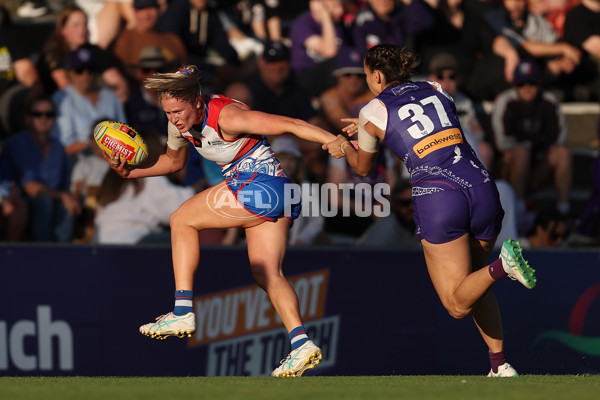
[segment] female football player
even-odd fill
[[[170,217],[172,252],[176,291],[174,310],[139,328],[141,333],[156,338],[163,338],[170,335],[189,336],[195,331],[195,316],[192,306],[194,276],[199,263],[200,251],[198,232],[203,229],[240,227],[245,229],[252,274],[259,286],[264,289],[290,335],[292,353],[273,371],[272,376],[301,376],[304,371],[317,365],[322,357],[321,351],[307,336],[301,318],[296,293],[282,273],[282,265],[291,221],[299,215],[300,204],[287,205],[291,212],[285,214],[284,185],[291,182],[271,150],[265,135],[277,135],[290,132],[300,138],[324,144],[335,139],[334,135],[304,121],[250,110],[244,104],[219,95],[206,96],[201,95],[200,72],[195,66],[188,66],[174,73],[156,74],[146,81],[146,87],[156,92],[169,121],[167,151],[150,167],[129,169],[124,160],[119,163],[119,156],[105,158],[122,178],[135,178],[168,174],[181,170],[185,166],[189,143],[204,157],[219,164],[226,179],[219,184],[199,193],[182,204]]]
[[[503,212],[493,179],[463,137],[453,101],[436,82],[412,82],[410,77],[418,63],[415,56],[396,45],[382,44],[369,49],[363,61],[367,85],[376,97],[361,110],[358,119],[346,119],[350,124],[343,130],[351,136],[358,132],[358,146],[357,150],[342,134],[325,146],[334,157],[346,156],[350,165],[361,175],[368,175],[375,161],[379,142],[383,141],[406,165],[410,173],[417,235],[421,241],[429,274],[441,301],[452,317],[459,319],[471,314],[489,349],[491,370],[488,376],[495,377],[518,376],[517,372],[506,360],[503,349],[503,337],[501,317],[495,297],[489,289],[495,281],[507,276],[518,280],[529,289],[536,285],[535,273],[523,258],[519,244],[510,239],[503,243],[500,257],[489,265],[485,266],[501,227]]]

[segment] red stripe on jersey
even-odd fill
[[[233,103],[237,103],[244,104],[221,95],[213,95],[209,100],[209,111],[207,119],[207,125],[213,128],[221,139],[227,142],[233,142],[239,140],[245,140],[245,142],[230,163],[232,163],[240,159],[262,139],[260,135],[249,135],[244,137],[240,137],[230,140],[224,139],[218,126],[218,120],[220,113],[224,106]]]
[[[227,142],[233,142],[242,139],[240,137],[230,140],[224,138],[222,134],[218,125],[218,119],[221,111],[227,104],[235,103],[244,104],[236,100],[230,99],[221,95],[213,95],[209,100],[209,111],[207,119],[207,125],[213,128],[221,139]],[[257,135],[248,135],[248,137],[254,137],[261,138]]]
[[[260,141],[260,138],[254,135],[251,136],[247,138],[239,139],[240,140],[245,140],[245,142],[240,149],[231,162],[232,163],[243,157],[245,155]]]
[[[213,95],[209,100],[209,105],[208,103],[209,110],[207,118],[206,125],[214,129],[217,133],[219,137],[225,141],[231,142],[231,140],[224,139],[221,133],[218,125],[218,121],[220,113],[224,106],[235,102],[236,101],[225,97],[221,95]]]

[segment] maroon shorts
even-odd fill
[[[498,192],[494,182],[490,182],[470,188],[443,191],[414,197],[414,212],[413,217],[416,224],[416,233],[419,238],[435,244],[445,243],[456,239],[467,233],[475,238],[485,240],[496,238],[501,229],[504,212],[501,205]]]

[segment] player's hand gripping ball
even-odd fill
[[[106,152],[108,156],[113,157],[119,155],[120,160],[126,159],[128,165],[137,165],[143,162],[148,156],[148,149],[141,136],[131,127],[123,123],[112,121],[104,121],[97,124],[94,129],[94,137],[95,141],[100,148]]]

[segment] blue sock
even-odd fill
[[[292,351],[295,350],[301,346],[309,340],[308,336],[307,335],[304,326],[299,326],[295,328],[289,333],[290,343],[291,341],[291,347]]]
[[[175,304],[173,314],[180,316],[180,315],[184,315],[190,312],[193,312],[193,292],[190,290],[175,290]]]

